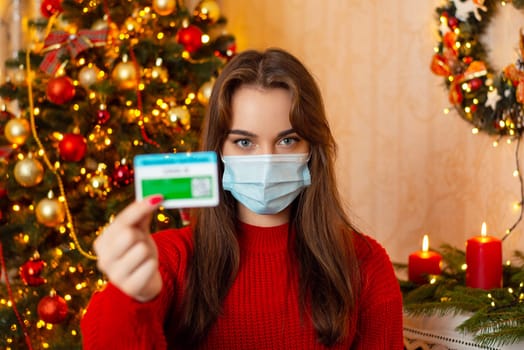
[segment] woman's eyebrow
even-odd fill
[[[229,135],[233,134],[251,137],[256,137],[257,135],[251,132],[245,130],[237,129],[233,129],[228,132]],[[284,130],[280,132],[277,134],[277,138],[280,138],[296,132],[294,128],[289,129],[285,130]]]
[[[228,132],[228,135],[235,134],[235,135],[239,135],[251,137],[256,137],[256,134],[250,132],[245,130],[235,129],[233,129]]]
[[[278,133],[277,137],[280,138],[296,132],[294,128],[290,128],[292,129],[285,130]]]

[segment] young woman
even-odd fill
[[[150,234],[149,228],[152,215],[162,202],[162,196],[154,196],[132,203],[117,216],[95,243],[99,269],[110,279],[107,287],[93,296],[82,322],[83,349],[228,349],[384,349],[393,350],[402,349],[402,314],[401,293],[387,253],[376,241],[354,230],[343,210],[335,182],[334,162],[336,145],[328,125],[320,92],[311,74],[295,57],[280,49],[271,49],[264,52],[248,51],[239,54],[227,64],[214,85],[202,138],[202,149],[214,151],[220,156],[219,171],[221,181],[220,204],[215,207],[198,209],[194,214],[194,223],[189,227]]]

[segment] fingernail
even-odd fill
[[[150,205],[154,206],[158,204],[163,201],[163,196],[159,194],[158,195],[154,195],[148,198],[147,200]]]

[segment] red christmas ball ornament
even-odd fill
[[[43,284],[47,281],[41,276],[41,274],[46,264],[42,259],[38,258],[32,258],[21,266],[19,270],[20,277],[25,284],[31,286],[38,286]]]
[[[60,296],[53,292],[48,296],[43,297],[38,304],[37,309],[38,316],[47,323],[58,324],[64,321],[67,316],[68,310],[68,306],[65,300]]]
[[[202,38],[203,32],[198,26],[194,25],[189,25],[188,27],[182,28],[178,31],[176,35],[176,39],[177,43],[182,44],[187,52],[192,53],[198,50],[202,45]]]
[[[455,30],[458,26],[458,22],[459,22],[457,18],[453,17],[449,17],[447,20],[448,24],[448,26],[451,30]]]
[[[62,0],[42,0],[40,8],[41,12],[44,17],[49,18],[56,13],[59,13],[63,11],[61,4]]]
[[[105,124],[110,119],[110,115],[108,111],[100,109],[100,110],[97,111],[97,123],[101,125]]]
[[[105,104],[101,104],[98,111],[96,115],[97,123],[101,125],[105,124],[110,118],[110,114],[108,110],[107,112],[107,108]]]
[[[50,79],[47,85],[46,94],[49,101],[56,104],[63,104],[70,101],[75,95],[75,87],[72,81],[69,77],[65,76]]]
[[[468,65],[472,63],[473,62],[473,58],[470,56],[466,56],[462,58],[462,61],[466,64]]]
[[[0,198],[4,198],[7,194],[7,189],[6,189],[4,184],[0,184]]]
[[[475,78],[471,80],[470,79],[469,85],[471,90],[474,91],[478,90],[478,89],[484,85],[483,80],[480,78]]]
[[[65,161],[77,162],[84,158],[87,150],[87,144],[84,137],[82,135],[71,133],[69,133],[64,135],[62,140],[60,141],[58,145],[60,157]]]
[[[120,164],[116,166],[115,167],[112,176],[113,185],[117,187],[122,187],[128,185],[133,182],[133,177],[134,173],[132,169],[126,164]]]

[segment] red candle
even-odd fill
[[[467,266],[466,273],[466,284],[468,287],[485,289],[500,288],[502,285],[502,243],[498,238],[486,235],[486,224],[483,222],[481,235],[473,237],[467,240],[466,249],[466,262]]]
[[[428,236],[424,235],[422,247],[422,250],[413,253],[409,255],[408,266],[408,277],[410,281],[419,284],[424,284],[428,282],[427,275],[439,275],[441,271],[442,258],[440,254],[436,252],[429,251],[429,243]]]

